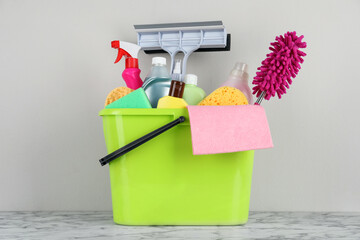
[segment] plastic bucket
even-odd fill
[[[206,155],[192,155],[192,149],[190,128],[187,109],[104,109],[99,113],[103,118],[104,132],[107,149],[109,153],[181,116],[185,116],[187,120],[112,162],[109,164],[111,185],[113,213],[114,223],[126,225],[234,225],[245,224],[248,219],[254,151]]]

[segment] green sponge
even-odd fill
[[[152,107],[146,94],[142,88],[140,88],[136,90],[111,103],[105,106],[106,109],[117,108],[150,108]]]

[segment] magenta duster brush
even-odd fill
[[[288,32],[281,36],[277,36],[275,40],[269,48],[272,52],[266,55],[267,58],[262,62],[262,66],[256,69],[260,71],[258,71],[252,83],[256,85],[253,89],[253,92],[258,98],[255,104],[259,105],[264,97],[267,101],[276,94],[277,94],[280,100],[282,94],[286,94],[286,90],[292,82],[292,78],[295,78],[301,68],[300,63],[303,63],[303,57],[307,55],[298,49],[306,48],[306,42],[302,42],[303,36],[298,37],[295,32]]]

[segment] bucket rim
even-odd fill
[[[99,116],[103,116],[132,115],[155,115],[157,116],[162,115],[181,116],[179,115],[188,116],[188,112],[187,108],[167,109],[147,108],[114,108],[112,109],[103,109],[99,112]]]

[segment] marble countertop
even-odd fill
[[[99,240],[112,239],[130,240],[137,239],[167,239],[171,240],[190,239],[286,239],[360,239],[360,213],[312,213],[290,212],[250,212],[248,224],[241,226],[160,226],[140,227],[116,225],[112,220],[112,212],[0,212],[0,239],[35,239],[60,240],[67,239],[95,239]]]

